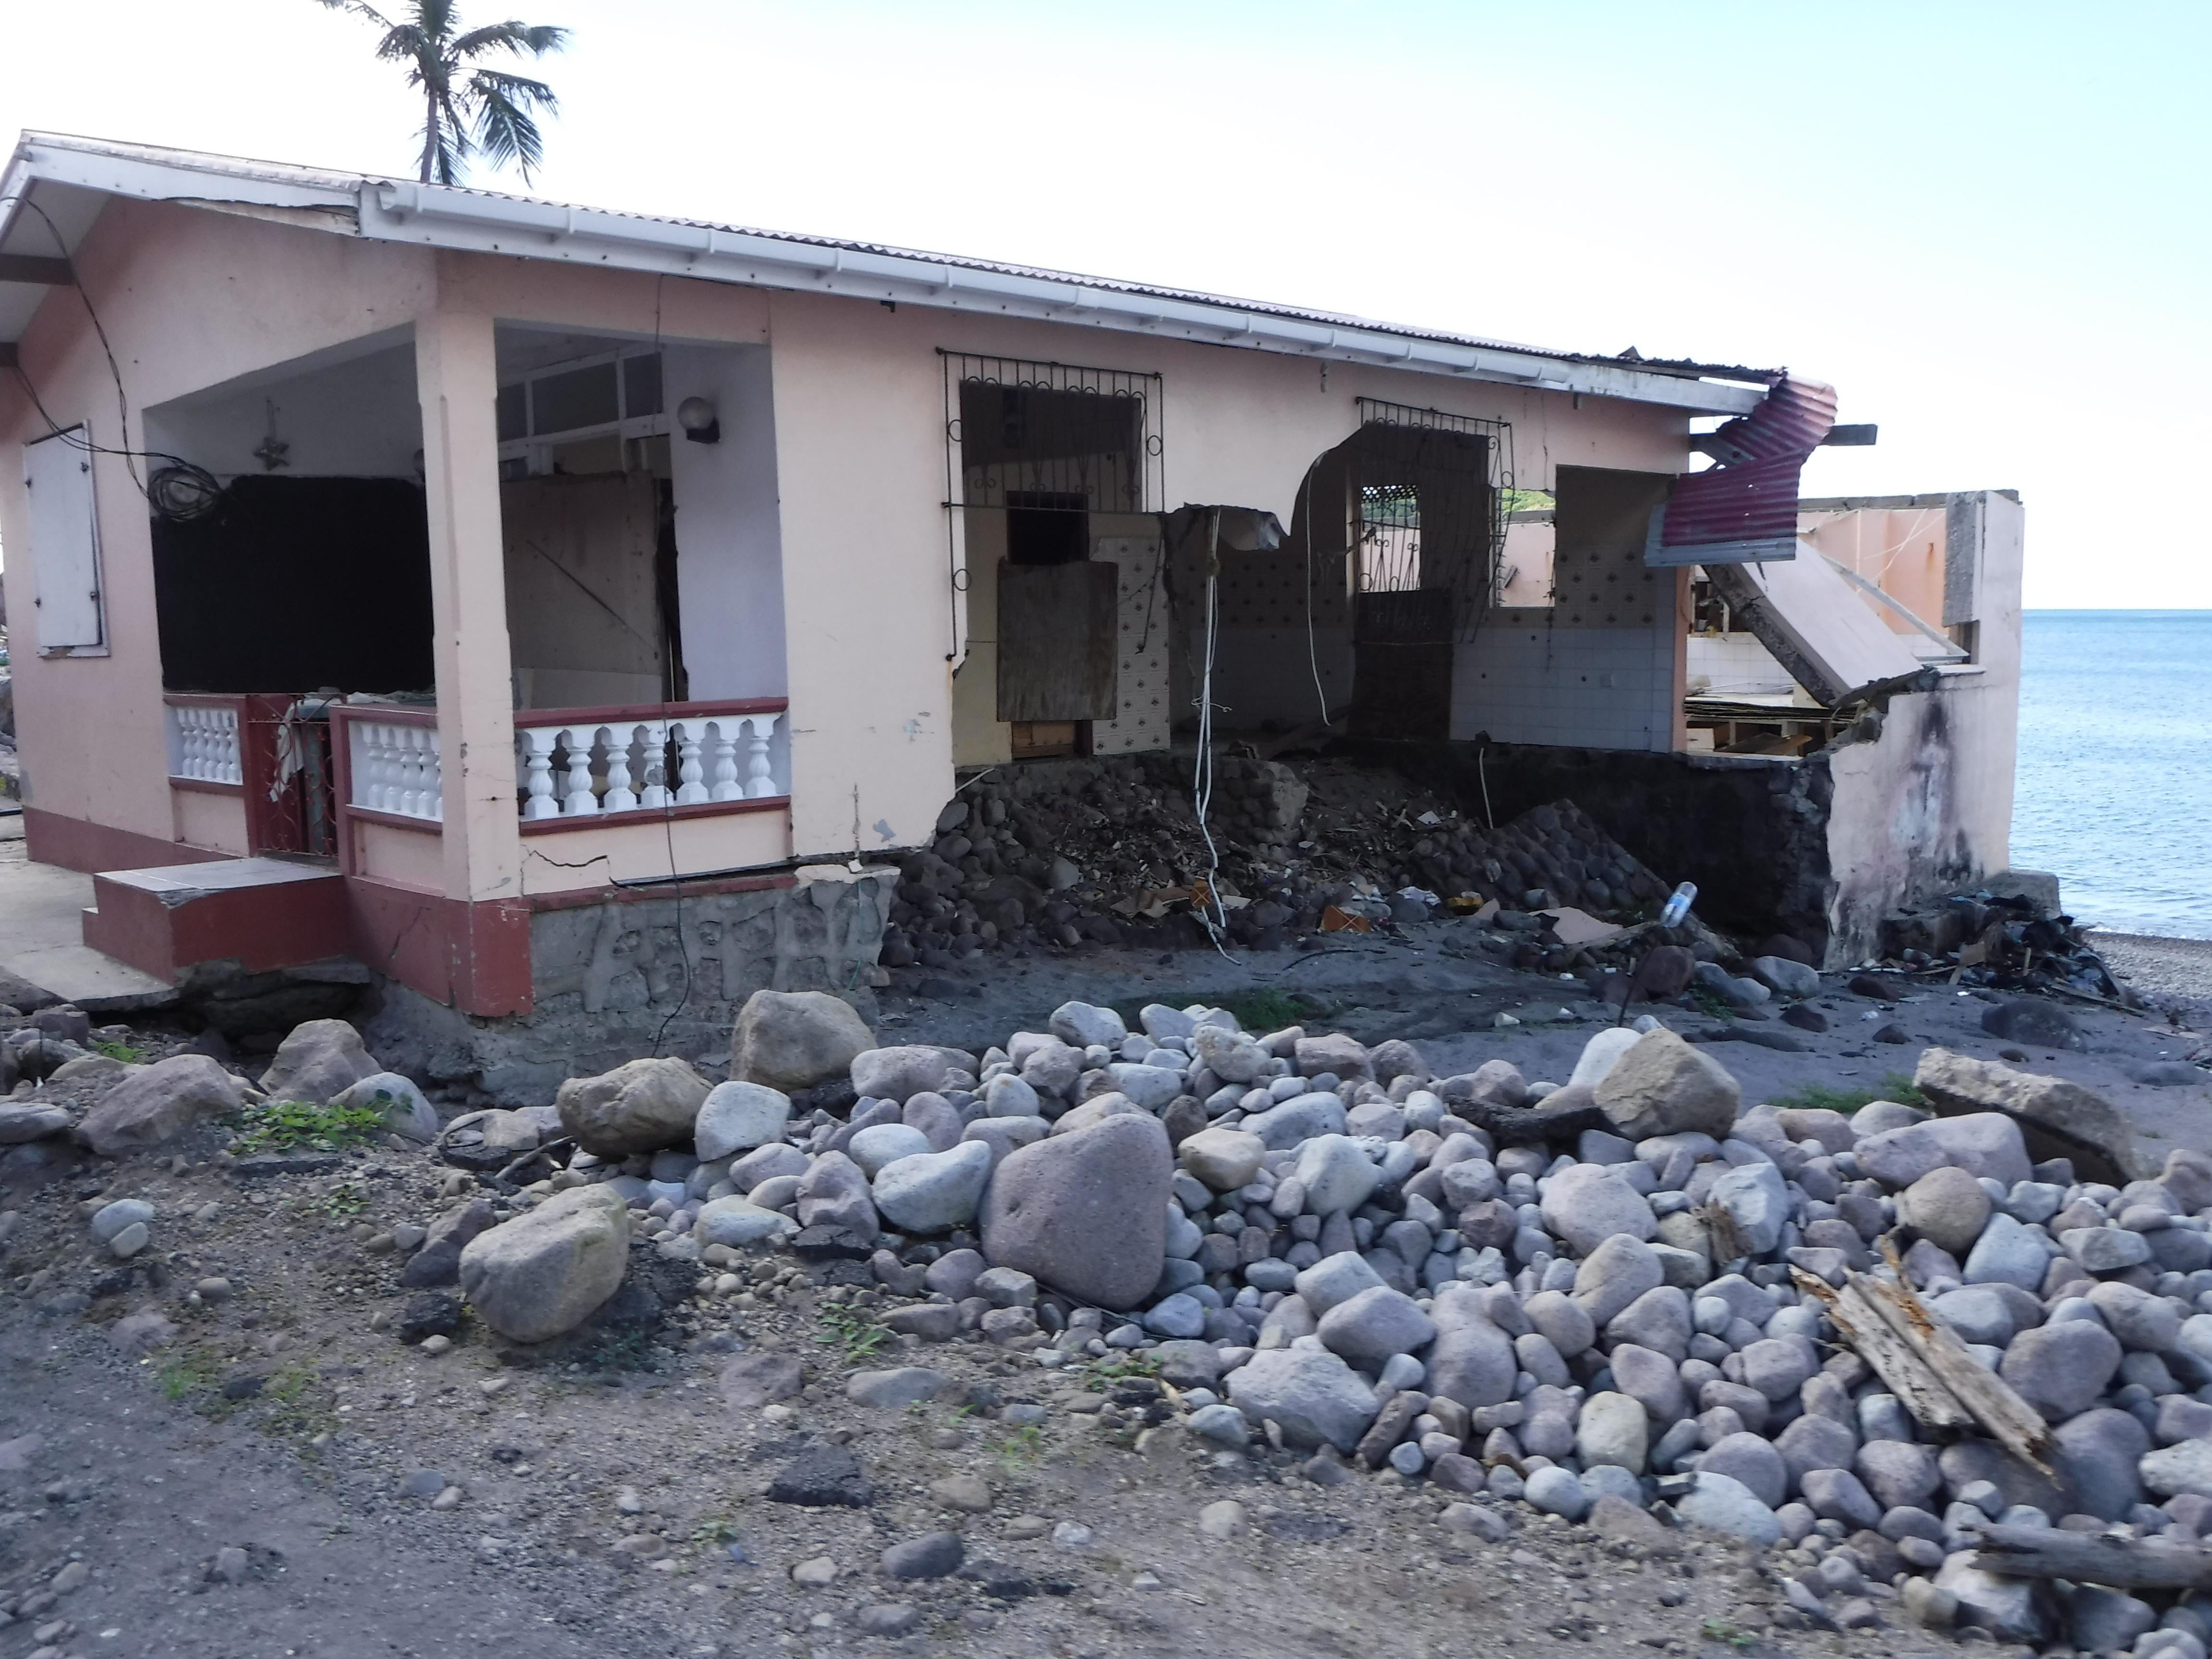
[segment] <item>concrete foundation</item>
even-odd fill
[[[632,889],[595,902],[540,910],[532,918],[532,1012],[495,1019],[467,1016],[389,979],[381,982],[381,1006],[363,1027],[369,1048],[386,1064],[423,1082],[465,1087],[501,1106],[550,1105],[564,1078],[593,1075],[641,1055],[680,1055],[719,1079],[726,1065],[732,1024],[744,1000],[757,989],[827,991],[843,997],[873,1021],[879,951],[896,872],[873,867],[860,874],[706,894]]]

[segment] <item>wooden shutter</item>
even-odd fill
[[[24,446],[37,647],[44,652],[104,644],[100,599],[99,550],[88,428],[80,426]]]

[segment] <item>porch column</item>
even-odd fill
[[[509,641],[507,626],[495,408],[497,383],[492,317],[439,308],[424,313],[416,324],[416,373],[422,420],[434,635],[434,649],[443,787],[443,857],[447,896],[473,901],[520,897],[520,842],[516,801]]]

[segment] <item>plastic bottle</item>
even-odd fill
[[[1697,896],[1698,890],[1695,884],[1685,881],[1677,887],[1666,902],[1659,918],[1659,924],[1665,928],[1677,927],[1685,920]]]

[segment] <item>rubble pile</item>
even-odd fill
[[[1496,907],[1526,915],[1571,907],[1601,922],[1626,927],[1653,915],[1669,890],[1570,801],[1539,806],[1492,830],[1393,774],[1325,761],[1298,770],[1279,762],[1224,758],[1203,834],[1182,762],[1164,756],[1030,766],[1006,780],[982,774],[944,809],[932,848],[907,857],[881,959],[888,966],[946,967],[979,951],[1009,945],[1073,949],[1096,943],[1194,948],[1210,942],[1199,913],[1218,896],[1232,945],[1274,951],[1319,931],[1375,929]],[[1574,946],[1547,938],[1501,941],[1492,948],[1553,969],[1580,963]],[[1218,854],[1218,874],[1209,894],[1206,876]]]
[[[1748,1103],[1730,1072],[1650,1016],[1594,1035],[1564,1083],[1528,1079],[1502,1058],[1439,1079],[1413,1045],[1298,1029],[1248,1033],[1222,1009],[1148,1006],[1132,1030],[1115,1010],[1073,1001],[980,1054],[932,1045],[869,1046],[849,1007],[826,994],[757,993],[738,1016],[731,1080],[712,1086],[681,1059],[641,1059],[562,1085],[556,1108],[470,1113],[438,1131],[451,1207],[380,1236],[410,1303],[409,1340],[451,1346],[462,1297],[514,1364],[585,1328],[642,1274],[693,1276],[702,1300],[744,1296],[782,1261],[868,1308],[912,1362],[854,1370],[843,1386],[854,1404],[892,1408],[933,1395],[932,1346],[964,1341],[1041,1368],[1139,1380],[1096,1409],[1097,1431],[1153,1453],[1288,1454],[1321,1486],[1372,1476],[1435,1491],[1457,1529],[1502,1540],[1516,1513],[1727,1536],[1762,1549],[1797,1625],[1972,1626],[2005,1641],[2202,1656],[2212,1598],[2175,1589],[2172,1564],[2212,1531],[2212,1156],[2177,1150],[2150,1176],[2113,1137],[2096,1172],[2031,1158],[2022,1123],[2067,1123],[2087,1144],[2105,1107],[2078,1087],[1929,1048],[1918,1085],[1951,1115],[1881,1099],[1849,1112]],[[198,1054],[127,1069],[82,1118],[42,1105],[0,1105],[0,1140],[69,1133],[115,1154],[146,1151],[260,1091]],[[338,1022],[313,1022],[285,1040],[263,1085],[380,1114],[394,1139],[423,1132],[417,1096]],[[163,1218],[138,1199],[85,1206],[95,1243],[123,1261],[161,1248]],[[2095,1539],[2110,1586],[2039,1570],[2036,1541]]]
[[[2047,896],[2030,891],[1996,893],[1985,890],[1951,895],[1929,909],[1885,919],[1884,949],[1890,963],[1911,972],[1952,974],[1960,985],[2003,990],[2069,993],[2098,998],[2130,1007],[2142,1006],[2140,997],[2115,977],[2072,917],[2058,912],[2054,883]]]

